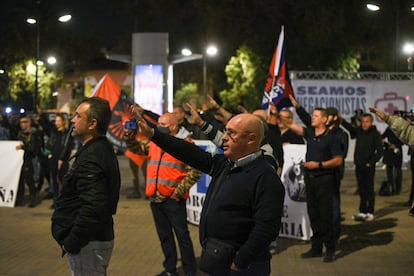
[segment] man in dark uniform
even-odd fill
[[[321,257],[324,244],[326,248],[326,252],[323,262],[333,262],[335,259],[336,241],[334,232],[333,207],[333,202],[336,179],[335,169],[343,164],[343,159],[339,142],[329,132],[326,125],[328,119],[328,115],[325,109],[320,108],[316,108],[312,114],[310,127],[306,128],[295,123],[288,124],[288,127],[298,134],[304,136],[307,141],[306,163],[304,163],[305,173],[307,208],[313,234],[311,240],[312,244],[310,250],[302,254],[302,258]],[[282,123],[287,123],[282,120]]]

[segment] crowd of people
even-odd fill
[[[61,180],[66,173],[69,167],[69,159],[72,151],[77,145],[70,133],[70,125],[67,114],[61,113],[54,114],[53,118],[42,112],[41,108],[37,106],[37,113],[29,115],[25,113],[6,115],[1,110],[0,123],[0,140],[11,140],[20,141],[20,144],[16,146],[16,150],[24,150],[23,164],[21,170],[15,206],[27,206],[32,208],[39,204],[43,199],[50,199],[55,200],[59,193]],[[25,192],[26,185],[29,189],[30,198],[26,199]],[[45,182],[49,185],[46,187],[43,186]],[[49,206],[53,209],[54,203]]]
[[[175,241],[177,239],[182,265],[186,275],[196,275],[197,267],[193,246],[187,225],[186,204],[190,188],[198,181],[202,172],[212,176],[205,199],[199,227],[199,236],[202,247],[199,268],[212,275],[270,275],[270,259],[275,250],[277,237],[281,226],[285,189],[280,179],[283,166],[283,144],[306,144],[306,155],[303,163],[307,209],[312,233],[310,249],[302,254],[302,258],[322,257],[323,262],[333,262],[341,231],[341,211],[340,188],[344,173],[349,140],[355,138],[354,163],[360,201],[357,214],[353,218],[357,221],[369,222],[375,219],[375,178],[376,164],[382,159],[387,171],[387,182],[391,188],[391,194],[400,194],[402,187],[402,147],[404,143],[414,149],[414,126],[403,118],[387,115],[379,109],[370,109],[390,126],[382,134],[376,129],[372,115],[357,109],[350,123],[343,119],[336,108],[315,108],[311,115],[290,95],[293,107],[279,110],[272,104],[268,111],[260,109],[249,112],[241,105],[237,114],[231,114],[210,97],[210,102],[199,109],[195,105],[176,106],[172,113],[156,114],[137,105],[131,107],[132,114],[138,124],[136,129],[126,128],[124,138],[130,152],[148,156],[144,166],[131,166],[137,197],[145,197],[149,202],[164,257],[164,270],[158,275],[177,275],[178,256]],[[25,151],[15,206],[35,207],[41,200],[39,196],[45,180],[48,184],[44,198],[53,198],[52,234],[62,249],[62,255],[67,254],[73,275],[94,272],[104,276],[112,253],[114,235],[113,218],[119,198],[120,178],[119,167],[113,148],[105,137],[111,114],[108,103],[100,98],[89,98],[81,102],[69,123],[67,116],[58,113],[52,123],[39,107],[33,117],[23,114],[17,117],[1,116],[0,139],[21,141],[15,149]],[[211,154],[194,145],[192,139],[208,139],[222,149],[223,154]],[[138,184],[137,168],[143,170],[145,185]],[[74,147],[78,148],[69,169],[70,157]],[[413,184],[407,205],[413,205]],[[295,122],[293,108],[303,123]],[[25,190],[27,184],[30,197],[26,203]],[[413,207],[409,213],[414,215]]]

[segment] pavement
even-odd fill
[[[414,275],[414,217],[407,216],[409,208],[403,205],[408,199],[411,181],[411,171],[403,170],[403,188],[400,195],[390,196],[376,196],[375,220],[370,222],[356,222],[350,218],[358,212],[359,196],[354,194],[356,182],[353,170],[347,170],[341,187],[342,205],[342,233],[337,253],[337,260],[332,263],[323,263],[321,258],[303,259],[299,256],[310,248],[309,242],[285,238],[278,238],[277,252],[273,257],[271,262],[273,275]],[[49,208],[52,202],[44,199],[36,208],[21,207],[13,208],[0,208],[0,275],[71,275],[65,258],[60,257],[60,250],[50,234],[50,219],[52,212]],[[121,196],[115,218],[115,246],[108,271],[108,275],[155,275],[163,270],[162,264],[163,258],[148,202],[144,199],[128,199],[126,195],[132,192],[132,177],[126,157],[119,156],[122,180]],[[198,226],[189,225],[196,255],[200,256],[201,248],[198,241]],[[376,176],[376,191],[379,191],[381,181],[385,178],[385,171],[378,170]],[[184,275],[179,261],[178,266],[180,275]],[[206,275],[200,271],[197,275]]]

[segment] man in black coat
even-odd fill
[[[120,182],[120,173],[117,159],[112,146],[105,136],[111,117],[109,102],[100,98],[92,97],[82,101],[78,107],[72,120],[73,126],[72,136],[81,142],[81,146],[73,158],[75,158],[72,166],[62,180],[62,189],[55,203],[55,210],[52,216],[52,235],[62,249],[62,256],[67,253],[72,275],[106,275],[106,270],[112,254],[114,240],[113,215],[116,211],[119,198]]]
[[[374,189],[375,165],[379,161],[383,154],[383,148],[381,136],[373,124],[373,118],[371,114],[366,113],[362,115],[361,126],[357,127],[352,126],[349,122],[342,120],[342,124],[350,133],[351,139],[356,139],[356,143],[354,153],[355,172],[357,180],[360,196],[359,214],[352,217],[358,221],[372,221],[374,218],[375,194]]]

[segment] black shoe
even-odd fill
[[[320,257],[324,256],[322,254],[322,250],[316,250],[310,249],[310,250],[306,252],[301,254],[301,257],[304,258],[309,258]]]
[[[30,201],[28,205],[29,208],[32,208],[36,206],[37,204],[37,199],[36,195],[32,195]]]
[[[326,253],[325,257],[323,258],[323,262],[327,263],[332,262],[334,262],[336,259],[335,253]]]

